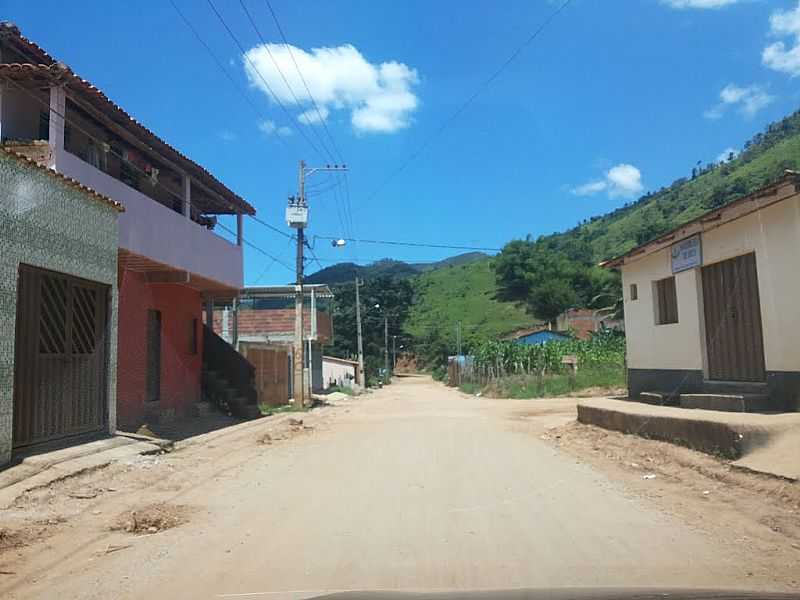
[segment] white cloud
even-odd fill
[[[662,0],[662,4],[678,9],[715,9],[720,8],[737,3],[740,0]]]
[[[770,32],[776,36],[788,36],[793,38],[788,48],[783,41],[776,42],[764,48],[762,55],[762,61],[764,65],[774,70],[786,73],[793,77],[800,76],[800,1],[798,6],[791,10],[785,11],[776,11],[770,15]]]
[[[351,123],[356,131],[362,133],[390,133],[409,126],[412,114],[418,106],[418,99],[412,90],[418,82],[417,71],[402,63],[393,61],[376,64],[368,62],[352,44],[335,47],[312,48],[310,52],[291,46],[291,54],[284,44],[258,45],[248,51],[243,59],[246,74],[251,84],[272,98],[266,84],[283,104],[304,109],[298,120],[302,122],[320,121],[305,86],[306,83],[325,120],[335,110],[349,111]],[[301,80],[292,57],[304,75]]]
[[[716,160],[717,163],[722,163],[731,161],[731,157],[735,159],[739,154],[739,152],[736,148],[728,147],[720,153]]]
[[[288,136],[292,134],[292,130],[286,126],[277,126],[275,122],[271,120],[263,120],[258,123],[258,127],[265,135],[276,135],[282,137]]]
[[[718,119],[723,116],[727,108],[732,107],[736,107],[741,113],[747,117],[752,117],[759,111],[773,102],[775,98],[757,85],[752,85],[744,87],[731,83],[723,88],[719,94],[720,102],[704,112],[704,117],[708,119]]]
[[[307,110],[298,116],[298,121],[305,124],[314,124],[326,120],[330,113],[329,109],[324,106],[321,106]]]
[[[641,181],[641,173],[638,168],[632,165],[624,163],[620,163],[607,171],[604,179],[591,182],[578,186],[572,189],[572,193],[579,196],[586,196],[595,194],[600,192],[607,191],[609,197],[632,197],[642,192],[643,188]]]

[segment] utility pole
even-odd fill
[[[396,369],[396,341],[397,335],[392,335],[392,353],[393,357],[392,364],[392,371],[393,373]]]
[[[338,165],[309,168],[302,159],[299,163],[299,173],[298,177],[299,193],[298,198],[289,198],[289,204],[286,210],[286,219],[289,226],[297,230],[295,301],[295,334],[293,344],[293,392],[296,410],[304,410],[306,405],[304,380],[305,360],[304,354],[303,293],[304,249],[305,243],[304,230],[308,222],[308,207],[305,196],[305,178],[318,171],[347,171],[346,165]]]
[[[360,301],[359,290],[360,285],[357,275],[355,281],[356,314],[357,328],[358,367],[359,371],[358,376],[358,380],[362,388],[366,388],[366,383],[364,377],[364,366],[363,345],[361,319]]]
[[[462,382],[461,365],[461,321],[459,320],[456,324],[456,334],[457,356],[456,362],[458,378],[458,385],[460,386]]]
[[[389,364],[388,341],[388,316],[384,307],[384,321],[385,355],[385,376],[388,383],[390,378],[389,371]]]

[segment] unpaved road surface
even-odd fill
[[[158,457],[148,457],[82,476],[20,498],[14,507],[0,514],[6,527],[27,533],[26,546],[9,543],[0,556],[0,598],[299,598],[345,589],[469,589],[570,586],[675,586],[786,589],[795,585],[797,556],[787,542],[785,553],[762,557],[745,543],[734,543],[735,531],[727,538],[670,512],[552,442],[544,428],[564,425],[575,416],[571,401],[508,401],[471,398],[423,378],[404,378],[381,391],[303,416],[304,426],[265,434],[260,426]],[[175,526],[149,529],[152,515],[168,517]]]

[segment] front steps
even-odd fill
[[[208,411],[213,403],[222,411],[241,418],[252,419],[262,416],[257,404],[249,403],[247,398],[241,395],[239,391],[231,385],[225,377],[213,370],[205,369],[203,373],[203,394],[204,402],[197,403],[196,407],[199,415],[201,411]]]
[[[702,392],[677,394],[673,392],[657,391],[640,392],[639,401],[647,404],[732,412],[768,412],[774,409],[770,399],[766,383],[755,382],[704,381]]]

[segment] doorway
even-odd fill
[[[71,436],[104,430],[107,422],[107,328],[108,286],[56,272],[20,264],[18,276],[13,403],[12,447],[16,449]]]
[[[146,401],[151,402],[156,402],[160,401],[161,378],[161,337],[162,325],[161,312],[157,310],[147,310],[147,317],[146,348],[147,356],[146,379]]]
[[[759,293],[755,253],[750,253],[702,267],[702,284],[706,337],[706,346],[708,369],[708,378],[712,380],[765,382],[765,366]]]

